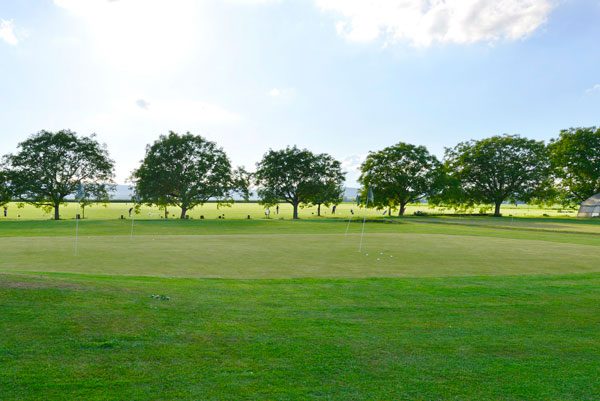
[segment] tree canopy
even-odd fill
[[[162,135],[151,145],[147,147],[145,156],[140,165],[132,174],[136,193],[142,202],[156,204],[163,206],[176,206],[182,209],[180,218],[185,218],[188,211],[212,198],[224,202],[230,202],[230,194],[235,188],[235,184],[231,164],[225,152],[213,142],[207,140],[200,136],[189,133],[181,135],[171,131],[168,135]]]
[[[6,172],[0,170],[0,206],[4,206],[6,204],[11,200],[11,196],[8,179],[7,174]]]
[[[499,217],[501,205],[504,201],[529,201],[537,197],[542,196],[549,185],[549,177],[550,167],[546,148],[543,142],[524,138],[517,135],[502,135],[479,140],[473,140],[460,143],[452,148],[447,148],[445,154],[445,166],[451,182],[455,182],[458,186],[458,191],[448,191],[455,197],[454,201],[473,205],[478,203],[491,204],[495,206],[494,215]]]
[[[373,190],[374,199],[368,202],[380,209],[399,209],[399,215],[403,215],[407,204],[418,201],[425,197],[435,189],[438,179],[440,167],[440,162],[422,146],[417,146],[400,142],[394,145],[375,152],[370,152],[365,161],[361,166],[361,173],[359,181],[363,188],[364,196],[369,189]]]
[[[113,173],[113,162],[110,158],[105,145],[98,144],[94,134],[89,137],[79,137],[76,133],[69,130],[62,130],[57,132],[41,131],[18,145],[18,153],[7,155],[8,177],[15,197],[22,201],[41,207],[54,209],[54,217],[57,221],[60,217],[60,205],[69,195],[73,195],[80,186],[85,185],[92,197],[103,198],[108,197],[108,192],[112,185]]]
[[[317,215],[321,216],[321,205],[328,206],[334,204],[339,204],[343,199],[344,186],[343,186],[345,175],[342,171],[341,167],[341,163],[329,155],[325,154],[316,155],[317,160],[315,167],[317,171],[313,185],[308,196],[308,204],[317,205]]]
[[[276,151],[270,149],[257,164],[255,175],[256,183],[259,187],[258,194],[263,204],[271,205],[282,202],[290,203],[293,207],[293,218],[298,220],[298,205],[303,204],[315,203],[318,196],[324,196],[318,199],[323,203],[323,197],[328,198],[331,202],[331,194],[325,194],[325,189],[328,185],[341,184],[344,176],[339,163],[328,155],[324,154],[315,154],[305,149],[299,149],[295,146]]]
[[[573,128],[561,131],[558,139],[553,140],[549,145],[551,161],[561,199],[566,204],[578,204],[595,194],[600,192],[600,128],[590,127],[588,128]]]

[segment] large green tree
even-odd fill
[[[568,204],[578,204],[595,194],[600,192],[600,128],[589,127],[587,128],[573,128],[561,131],[558,139],[551,141],[549,147],[553,170],[556,177],[556,181],[563,203]]]
[[[316,171],[315,180],[308,196],[308,204],[317,205],[317,215],[321,217],[321,206],[329,206],[333,204],[339,204],[343,199],[344,186],[343,186],[345,175],[342,170],[340,162],[329,155],[325,154],[316,155],[317,159],[315,165]]]
[[[271,205],[283,202],[291,204],[293,208],[293,218],[298,220],[298,208],[300,204],[309,204],[315,201],[318,193],[322,190],[324,183],[339,183],[343,178],[340,168],[340,164],[325,154],[315,154],[305,149],[299,149],[295,146],[276,151],[270,149],[257,164],[257,169],[254,176],[258,187],[258,194],[263,204]]]
[[[162,135],[152,144],[147,147],[145,156],[138,169],[133,172],[132,177],[137,195],[142,203],[155,204],[163,206],[175,206],[181,209],[180,218],[184,219],[188,211],[212,199],[229,203],[231,193],[235,188],[235,184],[231,164],[225,152],[214,143],[200,136],[189,133],[182,135],[171,132],[167,135]]]
[[[86,186],[92,196],[99,198],[107,197],[112,184],[114,164],[109,155],[106,146],[99,143],[93,134],[89,137],[80,136],[69,130],[62,130],[57,132],[41,131],[18,145],[18,153],[7,155],[8,175],[14,195],[20,200],[38,207],[53,209],[56,221],[60,218],[60,206],[68,196],[74,195],[79,187]]]
[[[399,216],[404,214],[408,203],[416,202],[424,198],[435,190],[440,172],[440,163],[435,156],[431,155],[425,147],[408,144],[402,142],[375,152],[370,152],[365,161],[361,166],[361,174],[358,181],[363,186],[363,191],[373,190],[374,197],[372,205],[380,209],[399,209]]]
[[[473,140],[460,143],[452,148],[447,148],[445,154],[445,168],[450,177],[449,182],[455,182],[459,187],[459,191],[450,191],[453,195],[457,197],[459,202],[472,205],[480,203],[494,205],[494,216],[500,216],[501,204],[505,201],[527,201],[544,196],[549,186],[550,164],[547,149],[543,142],[524,138],[517,135],[502,135],[479,140]]]
[[[7,173],[4,171],[0,171],[0,206],[3,206],[7,204],[11,199],[11,194],[8,179]]]

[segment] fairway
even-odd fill
[[[600,221],[569,219],[416,217],[366,223],[360,252],[362,221],[314,219],[300,220],[141,220],[133,222],[125,220],[81,220],[75,244],[75,221],[7,221],[0,223],[0,301],[3,312],[0,319],[0,399],[185,399],[230,400],[277,399],[370,400],[374,399],[595,400],[600,394],[598,368],[600,364]]]

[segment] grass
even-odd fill
[[[600,391],[598,376],[599,348],[598,327],[600,275],[425,279],[291,280],[230,280],[174,279],[64,275],[0,275],[0,292],[3,301],[2,334],[0,341],[0,387],[3,399],[182,399],[241,400],[268,399],[287,400],[310,399],[345,400],[408,399],[596,400]],[[150,297],[153,293],[168,295],[168,302]]]
[[[249,214],[252,219],[265,219],[265,208],[257,203],[236,203],[229,207],[220,207],[215,203],[208,203],[191,210],[188,214],[193,219],[200,219],[201,215],[208,219],[216,219],[220,215],[225,215],[225,219],[246,219]],[[563,209],[559,207],[543,208],[530,205],[503,205],[502,212],[505,216],[529,217],[546,215],[552,217],[575,217],[577,211],[573,209]],[[128,217],[132,203],[110,203],[108,204],[96,204],[86,208],[85,217],[91,219],[118,219],[121,215]],[[53,211],[45,211],[30,205],[21,205],[21,207],[16,203],[10,203],[8,207],[8,218],[0,217],[0,221],[5,220],[47,220],[53,218]],[[337,208],[335,216],[331,214],[331,207],[322,207],[322,217],[329,218],[333,217],[346,218],[352,216],[351,209],[358,216],[383,217],[383,211],[375,210],[370,208],[366,210],[359,208],[353,203],[341,203]],[[407,207],[406,215],[412,215],[418,211],[433,214],[450,214],[456,212],[452,209],[435,207],[424,204],[412,204]],[[155,207],[143,206],[137,215],[138,219],[160,219],[164,216],[164,212]],[[61,208],[61,219],[74,219],[76,215],[82,213],[77,203],[65,203]],[[271,207],[271,219],[285,218],[289,220],[292,216],[292,209],[291,205],[282,203],[278,215],[275,208]],[[301,218],[317,218],[317,207],[305,207],[300,209],[299,214]],[[180,208],[169,208],[169,218],[179,218]]]
[[[600,221],[562,218],[409,218],[365,225],[364,253],[358,253],[361,224],[329,219],[286,220],[141,220],[135,222],[133,238],[130,220],[81,220],[77,256],[74,247],[74,221],[0,221],[0,399],[78,399],[329,400],[417,399],[506,400],[595,400],[600,398]]]

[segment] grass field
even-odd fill
[[[193,219],[198,219],[202,216],[207,219],[215,219],[220,215],[225,215],[225,219],[246,219],[249,214],[253,220],[265,218],[265,208],[257,203],[235,203],[230,206],[219,206],[215,203],[208,203],[191,210],[188,214]],[[559,207],[545,208],[528,205],[503,205],[502,212],[505,216],[538,217],[545,215],[553,217],[575,217],[577,211],[573,209],[563,209]],[[118,219],[121,215],[128,217],[132,203],[109,203],[107,204],[95,204],[85,209],[85,217],[91,219]],[[44,210],[30,205],[19,205],[11,202],[8,206],[8,214],[7,218],[0,217],[0,220],[29,220],[36,219],[47,220],[53,218],[53,212]],[[383,216],[383,210],[357,208],[354,203],[343,203],[337,206],[336,215],[332,216],[330,207],[322,207],[321,213],[323,218],[347,218],[352,216],[351,210],[355,213],[354,216],[362,216],[379,217]],[[407,207],[406,215],[411,215],[417,211],[432,214],[449,214],[456,213],[453,209],[434,207],[424,204],[412,204]],[[143,206],[135,217],[142,219],[159,219],[164,217],[164,212],[156,207]],[[74,219],[76,215],[82,213],[78,203],[65,203],[61,208],[61,219]],[[278,215],[275,208],[271,207],[270,219],[290,219],[292,215],[292,205],[281,203]],[[317,216],[317,207],[306,207],[300,209],[299,214],[301,218],[312,218]],[[169,218],[178,218],[181,210],[177,208],[169,208]],[[479,207],[473,211],[478,212]]]
[[[141,219],[133,223],[123,219],[79,221],[77,247],[75,247],[75,221],[0,221],[0,399],[50,399],[365,400],[435,399],[486,400],[598,400],[600,391],[600,221],[565,218],[460,218],[444,216],[393,219],[389,222],[366,223],[362,252],[358,252],[362,224],[341,219],[269,220],[196,219],[188,221]]]

